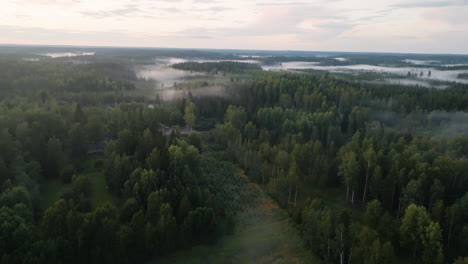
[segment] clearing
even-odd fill
[[[93,171],[95,172],[82,173],[78,175],[84,175],[88,177],[90,182],[91,187],[91,191],[90,200],[92,208],[95,208],[107,202],[112,202],[112,196],[108,191],[106,187],[105,177],[103,171]],[[68,188],[70,188],[71,184],[63,184],[60,180],[56,179],[57,180],[50,180],[42,183],[40,187],[41,203],[42,208],[46,209],[55,203]]]
[[[258,198],[253,202],[251,208],[246,208],[243,212],[239,213],[239,217],[234,234],[223,238],[214,245],[201,245],[185,250],[176,252],[170,256],[157,260],[151,263],[169,263],[173,264],[180,263],[188,263],[193,264],[204,263],[273,263],[277,264],[284,263],[317,263],[310,253],[303,248],[301,240],[297,231],[288,220],[287,213],[282,209],[257,185],[253,183],[248,184],[259,192]]]

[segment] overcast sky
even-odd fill
[[[65,45],[166,47],[189,48],[211,48],[337,51],[407,52],[428,53],[459,53],[468,54],[468,0],[255,0],[0,0],[0,44],[42,44]]]

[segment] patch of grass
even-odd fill
[[[101,171],[97,171],[99,172],[95,172],[84,174],[84,175],[88,176],[89,179],[91,183],[91,196],[90,198],[92,207],[95,208],[107,202],[112,202],[112,197],[110,193],[108,191],[106,187],[105,177],[103,172]]]
[[[282,209],[258,188],[259,196],[254,205],[240,213],[234,234],[223,238],[217,243],[213,245],[199,245],[186,250],[179,251],[167,257],[149,263],[177,264],[188,263],[192,264],[205,263],[273,263],[277,264],[284,263],[317,263],[317,260],[313,258],[311,254],[302,247],[302,243],[296,231],[289,222],[286,212]]]
[[[91,202],[92,208],[95,208],[107,202],[112,202],[113,200],[111,195],[108,191],[106,187],[105,177],[103,171],[96,171],[92,172],[84,173],[78,175],[84,175],[88,177],[90,181],[91,187],[91,196],[89,197]],[[44,210],[52,205],[57,201],[67,188],[71,187],[71,184],[65,184],[58,180],[50,180],[41,184],[40,189],[41,202],[41,206]]]
[[[60,180],[51,180],[41,184],[40,189],[40,203],[42,208],[45,209],[49,207],[54,204],[54,202],[58,200],[64,191],[67,187],[67,185],[62,183]]]

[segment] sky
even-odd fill
[[[288,50],[375,52],[436,53],[468,54],[468,0],[0,0],[0,44],[19,44],[109,46],[239,49]]]

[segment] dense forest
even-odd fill
[[[466,74],[458,74],[457,77],[459,79],[468,79],[468,74],[464,73]]]
[[[438,90],[423,88],[372,86],[353,85],[330,77],[271,73],[260,73],[255,79],[232,87],[237,105],[227,108],[225,122],[213,131],[213,140],[222,143],[252,179],[262,184],[279,203],[288,208],[302,233],[305,245],[326,262],[337,263],[393,263],[407,260],[413,263],[446,263],[467,252],[468,244],[467,208],[468,196],[467,160],[468,142],[466,134],[454,135],[421,136],[387,127],[384,120],[379,120],[379,113],[385,111],[404,118],[415,113],[420,113],[414,125],[424,121],[424,114],[439,110],[461,111],[466,110],[468,100],[466,87]],[[343,190],[339,194],[345,202],[345,206],[330,201],[335,192],[322,191],[320,195],[313,195],[318,190],[337,189]]]
[[[221,62],[190,62],[178,63],[171,66],[176,69],[191,71],[208,72],[219,72],[217,71],[236,73],[242,72],[244,70],[261,70],[260,66],[256,64],[240,62],[226,61]]]
[[[468,263],[468,133],[455,128],[464,124],[468,107],[468,85],[459,84],[446,89],[354,83],[321,73],[285,73],[260,71],[252,64],[229,62],[175,64],[174,68],[193,71],[230,71],[225,96],[186,96],[167,102],[138,94],[140,81],[129,62],[122,63],[123,58],[85,63],[61,61],[25,61],[12,56],[2,56],[0,60],[0,263],[137,263],[153,260],[181,249],[204,243],[211,243],[232,232],[237,223],[236,216],[249,202],[253,195],[242,172],[259,185],[285,209],[301,236],[304,247],[325,263]],[[196,128],[207,121],[214,126],[182,135],[177,128],[166,134],[165,126]],[[451,131],[440,129],[448,124],[455,126]]]

